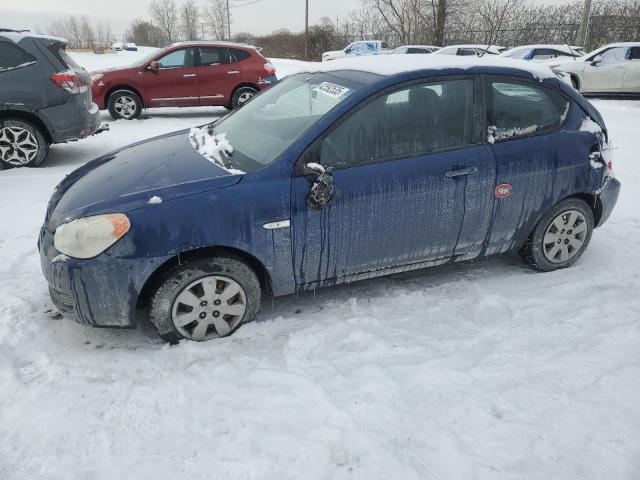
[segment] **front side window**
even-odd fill
[[[0,42],[0,72],[15,69],[33,64],[36,60],[33,56],[23,50],[23,49],[11,42]]]
[[[563,96],[546,88],[539,87],[528,83],[502,81],[495,81],[491,83],[488,110],[488,123],[491,135],[490,140],[498,141],[516,137],[526,136],[561,126],[566,118],[570,104]]]
[[[226,48],[216,47],[208,47],[204,48],[200,48],[200,66],[204,67],[211,66],[226,64],[230,63],[229,53]]]
[[[193,57],[193,49],[189,48],[190,49],[184,49],[176,50],[164,56],[157,60],[157,62],[161,69],[189,68],[194,66]]]
[[[627,48],[625,47],[616,47],[608,50],[601,54],[601,59],[599,63],[602,66],[615,64],[624,62],[626,60]]]
[[[320,141],[319,161],[322,165],[338,168],[344,168],[393,159],[411,157],[432,152],[470,145],[474,143],[474,81],[469,79],[418,84],[378,97],[357,110],[340,123]]]
[[[478,52],[473,48],[460,48],[458,51],[457,55],[460,56],[474,56],[478,55]]]
[[[279,82],[215,124],[213,133],[217,135],[224,134],[234,149],[229,160],[232,167],[245,171],[255,171],[271,163],[291,145],[309,128],[319,121],[325,114],[348,98],[364,85],[333,75],[317,73],[292,75]]]

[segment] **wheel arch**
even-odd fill
[[[104,104],[105,108],[108,108],[109,97],[118,91],[122,90],[126,90],[130,91],[134,93],[139,97],[142,104],[143,108],[146,108],[145,102],[144,98],[139,89],[127,84],[120,84],[110,88],[105,94],[104,99]]]
[[[576,90],[580,92],[582,87],[582,83],[581,78],[577,73],[569,73],[570,79],[571,77],[572,82],[575,82],[575,86]]]
[[[215,256],[231,256],[243,261],[249,265],[254,271],[258,277],[263,293],[269,296],[273,294],[271,276],[262,262],[254,256],[247,252],[237,248],[225,246],[214,246],[210,247],[204,247],[182,252],[169,259],[159,266],[147,279],[138,296],[137,305],[137,309],[143,309],[148,306],[153,294],[161,284],[171,270],[182,263],[189,261],[214,257]]]
[[[30,123],[39,129],[49,143],[53,143],[53,138],[48,127],[40,117],[34,113],[24,110],[0,110],[0,121],[11,119],[19,119]]]

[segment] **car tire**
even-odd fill
[[[523,247],[520,253],[524,260],[539,271],[547,272],[571,266],[582,256],[590,241],[594,227],[594,220],[593,211],[586,202],[577,198],[571,198],[560,202],[544,215]]]
[[[231,101],[231,108],[233,109],[237,108],[245,103],[258,93],[258,90],[252,87],[246,86],[239,88],[233,93]]]
[[[0,120],[0,164],[5,169],[20,167],[37,167],[43,164],[46,159],[49,149],[49,143],[42,132],[38,127],[27,121],[20,119],[8,119],[4,120]]]
[[[260,308],[262,297],[262,292],[259,280],[252,268],[239,258],[232,256],[218,256],[208,259],[200,259],[183,263],[171,270],[152,297],[149,315],[150,320],[160,337],[173,345],[183,339],[202,341],[223,337],[231,334],[243,324],[254,320]]]
[[[139,117],[142,111],[143,107],[142,101],[136,93],[130,90],[118,90],[110,95],[107,104],[108,111],[114,120],[122,119],[131,120]]]

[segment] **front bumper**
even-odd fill
[[[119,257],[109,251],[89,260],[72,259],[60,254],[53,245],[53,234],[42,228],[38,241],[42,272],[49,285],[49,292],[53,303],[64,316],[82,324],[107,327],[135,327],[138,298],[146,281],[157,267],[167,259],[163,258],[135,258]]]
[[[621,184],[620,181],[613,177],[608,177],[603,186],[600,190],[598,196],[600,200],[602,210],[599,221],[596,227],[600,226],[606,222],[610,216],[617,202],[619,196]]]

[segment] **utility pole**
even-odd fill
[[[580,46],[586,47],[590,17],[591,7],[592,0],[584,0],[584,4],[581,22],[580,28],[577,41]]]
[[[230,13],[229,0],[226,0],[227,17],[228,31],[228,40],[231,40],[231,32],[230,17]]]
[[[305,0],[305,33],[304,50],[304,54],[305,60],[308,60],[308,54],[309,32],[309,0]]]

